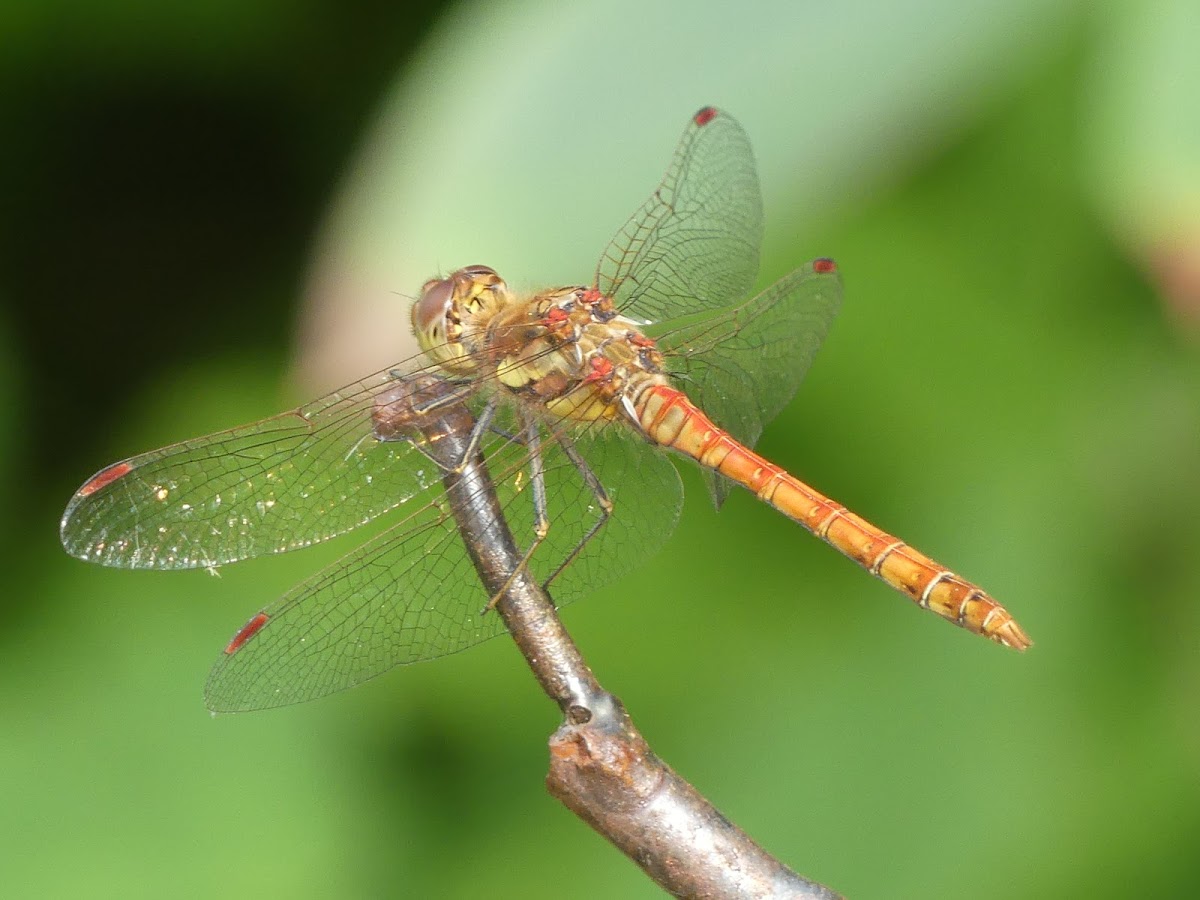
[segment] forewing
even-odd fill
[[[354,686],[397,666],[454,653],[503,632],[503,622],[497,613],[480,614],[488,601],[439,484],[431,489],[431,502],[299,586],[249,620],[214,666],[206,687],[206,702],[213,711],[244,711],[306,701]],[[530,571],[539,582],[549,579],[569,556],[573,561],[549,587],[556,604],[564,605],[624,573],[657,550],[673,528],[681,504],[678,474],[664,455],[643,442],[631,441],[610,433],[586,432],[577,441],[598,476],[629,475],[610,488],[615,514],[577,555],[571,556],[599,516],[598,502],[581,474],[548,433],[542,448],[550,530],[530,561]],[[518,549],[523,553],[533,541],[534,505],[530,483],[529,448],[504,435],[517,435],[516,422],[502,419],[484,443],[488,471]]]
[[[803,266],[743,303],[684,324],[667,323],[656,337],[678,386],[719,425],[748,447],[754,447],[765,425],[792,399],[840,307],[842,292],[841,278],[831,260],[821,259]],[[705,470],[705,477],[715,504],[719,507],[727,495],[731,484],[712,471]]]
[[[69,554],[113,567],[171,569],[216,566],[246,558],[308,546],[353,528],[406,501],[429,483],[432,464],[407,441],[378,441],[373,434],[372,413],[376,397],[395,383],[391,370],[385,370],[297,409],[250,424],[166,447],[110,465],[84,484],[71,500],[61,521],[61,539]]]
[[[597,286],[627,317],[654,322],[725,306],[745,297],[757,276],[762,232],[762,201],[752,150],[742,127],[728,114],[709,107],[694,115],[683,135],[661,184],[620,230],[603,253],[597,269]]]

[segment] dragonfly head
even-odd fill
[[[462,343],[465,322],[472,316],[495,308],[508,291],[506,284],[493,269],[480,265],[463,267],[445,278],[433,278],[424,284],[419,298],[412,308],[412,319],[414,331],[421,348],[441,365],[457,369],[468,369],[469,350]]]

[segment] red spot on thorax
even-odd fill
[[[629,343],[637,347],[651,349],[655,348],[656,344],[654,340],[644,335],[636,333],[630,333],[628,336]]]
[[[706,106],[698,111],[692,118],[696,125],[702,127],[710,123],[718,114],[718,110],[714,107],[710,106]]]
[[[568,341],[572,339],[573,329],[570,315],[560,307],[552,307],[544,316],[541,324],[546,330],[548,334],[560,341]]]
[[[236,652],[267,623],[269,616],[265,612],[261,612],[256,615],[239,630],[230,641],[224,651],[227,656]]]
[[[108,467],[95,475],[80,488],[77,493],[79,497],[87,497],[128,474],[134,467],[127,462],[119,462]]]
[[[611,361],[603,357],[595,356],[590,359],[590,365],[592,370],[583,380],[583,384],[595,383],[612,377],[614,367]]]
[[[821,274],[827,274],[835,272],[837,268],[835,261],[828,258],[818,258],[812,262],[812,267],[815,272]]]
[[[585,290],[580,297],[580,302],[584,304],[593,304],[599,301],[603,298],[603,295],[599,289],[593,287]]]

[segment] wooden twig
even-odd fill
[[[448,389],[437,378],[427,377],[414,387],[413,423],[424,435],[427,448],[444,469],[448,501],[463,539],[489,596],[501,595],[496,608],[543,690],[563,710],[564,722],[551,738],[548,788],[554,796],[616,846],[671,895],[690,898],[839,898],[838,894],[793,872],[756,844],[650,750],[618,699],[602,689],[562,624],[551,599],[523,568],[514,578],[522,556],[509,529],[482,455],[463,460],[474,417],[460,402],[430,403]]]

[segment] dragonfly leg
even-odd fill
[[[455,474],[460,474],[478,451],[483,438],[489,431],[498,407],[498,400],[491,398],[486,404],[477,418],[473,427],[467,444],[460,460],[450,471]]]
[[[566,558],[560,563],[543,584],[543,589],[547,589],[563,570],[572,563],[607,522],[613,511],[613,503],[599,479],[588,465],[573,443],[564,433],[558,437],[560,447],[575,467],[586,485],[595,497],[601,514]]]
[[[491,611],[507,591],[513,580],[525,568],[533,555],[549,533],[550,524],[548,509],[544,464],[538,423],[532,417],[524,418],[520,436],[515,439],[529,450],[530,487],[534,509],[534,539],[518,564],[510,574],[502,586],[489,600],[481,614]]]
[[[424,447],[422,440],[414,438],[411,434],[400,432],[393,436],[376,436],[376,440],[389,441],[407,441],[419,452],[444,472],[448,474],[460,474],[478,450],[483,438],[492,428],[492,423],[498,408],[498,400],[490,399],[475,421],[462,456],[451,466]]]

